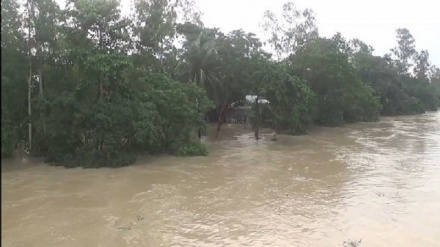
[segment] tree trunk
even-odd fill
[[[31,68],[29,72],[28,87],[28,122],[29,120],[28,127],[28,133],[29,151],[33,150],[32,149],[32,127],[31,112],[32,114],[31,105],[31,101],[32,83],[32,70]]]
[[[215,137],[217,138],[221,129],[221,126],[223,123],[226,107],[226,103],[224,103],[222,107],[221,106],[220,111],[218,115],[218,119],[217,126],[216,135]]]
[[[217,138],[221,129],[221,125],[223,125],[221,123],[222,119],[221,121],[222,117],[220,115],[218,121],[217,126],[215,138]]]
[[[44,98],[43,85],[43,72],[41,67],[39,70],[39,94],[41,98]]]
[[[254,132],[256,140],[260,139],[259,138],[259,114],[260,116],[259,111],[259,105],[258,103],[259,97],[258,95],[255,101],[255,105],[256,103],[255,108],[255,132]]]
[[[41,99],[41,103],[43,103],[43,107],[44,105],[44,83],[43,74],[44,62],[43,60],[40,64],[39,73],[39,94]],[[46,107],[45,108],[44,106],[40,115],[42,121],[43,129],[44,133],[46,133],[45,115],[45,111]],[[40,55],[41,57],[41,52]],[[44,58],[43,59],[44,61]]]
[[[28,135],[29,149],[29,153],[32,149],[32,124],[31,115],[32,111],[31,106],[32,86],[32,67],[31,46],[31,14],[33,17],[33,5],[30,0],[27,1],[28,17],[28,38],[27,43],[28,47],[29,67],[28,90],[28,122],[29,120],[28,127]]]
[[[201,136],[201,131],[199,127],[197,127],[197,139],[199,143],[201,140],[202,134]],[[200,100],[196,99],[196,104],[197,108],[199,108],[199,101]],[[199,114],[201,113],[200,109],[198,109],[197,110]]]

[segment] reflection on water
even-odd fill
[[[361,246],[440,246],[440,113],[430,113],[420,116],[388,117],[377,123],[362,123],[339,128],[317,128],[306,136],[279,136],[277,142],[270,141],[270,133],[263,134],[266,138],[256,142],[251,135],[238,127],[226,127],[221,131],[226,137],[216,141],[206,139],[212,153],[207,157],[180,158],[167,156],[140,158],[136,165],[118,169],[104,169],[88,170],[51,167],[36,161],[8,160],[2,166],[2,246],[13,246],[205,246],[342,246],[342,241],[363,239]]]

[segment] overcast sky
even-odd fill
[[[440,7],[436,1],[430,0],[405,1],[401,0],[373,0],[367,1],[345,0],[295,0],[294,2],[300,9],[311,8],[316,14],[318,28],[322,36],[330,37],[337,32],[341,32],[346,39],[357,38],[375,47],[375,55],[382,55],[397,45],[395,37],[395,30],[400,27],[408,28],[416,40],[416,46],[417,50],[425,49],[429,50],[431,62],[440,68]],[[241,28],[246,31],[261,34],[260,24],[263,19],[264,11],[268,9],[278,11],[287,0],[196,0],[198,7],[203,13],[202,19],[207,27],[219,27],[225,32]]]
[[[416,50],[427,49],[430,54],[430,61],[440,68],[440,5],[434,0],[371,0],[367,1],[351,0],[293,0],[299,9],[311,8],[316,13],[317,25],[321,36],[330,37],[339,31],[346,39],[357,38],[374,47],[376,55],[383,55],[397,45],[395,34],[396,28],[408,28],[416,40]],[[289,0],[195,0],[198,7],[203,14],[202,19],[206,27],[218,27],[225,32],[241,28],[246,31],[256,33],[260,38],[263,31],[260,27],[265,10],[281,11],[282,5]],[[121,0],[123,12],[128,11],[131,0]],[[55,0],[64,6],[65,0]]]

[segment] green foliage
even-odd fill
[[[10,157],[18,142],[18,138],[17,133],[14,128],[11,121],[8,118],[8,113],[6,112],[2,109],[1,124],[1,156],[2,158],[6,157]]]
[[[431,69],[431,74],[429,80],[430,78],[430,83],[429,88],[430,86],[430,91],[436,96],[437,100],[437,107],[440,108],[440,69],[434,66]]]
[[[415,48],[415,40],[409,30],[405,28],[400,28],[396,30],[396,35],[398,46],[392,49],[391,48],[392,53],[396,59],[393,61],[399,74],[406,75],[409,73],[409,67],[413,64],[411,60],[418,54]]]
[[[58,156],[50,157],[52,160],[47,160],[45,161],[50,162],[55,166],[63,166],[67,168],[81,167],[86,168],[92,168],[109,167],[113,168],[127,166],[135,162],[136,156],[134,153],[121,150],[110,149],[102,150],[97,150],[92,147],[83,147],[75,151],[75,153],[57,153]]]
[[[146,132],[142,122],[137,123],[135,127],[143,129],[135,135],[136,144],[144,147],[153,152],[160,152],[169,151],[174,145],[189,142],[191,133],[197,129],[202,129],[206,128],[205,123],[202,119],[205,112],[212,107],[212,103],[208,99],[203,89],[193,84],[185,84],[174,81],[167,76],[160,74],[150,74],[144,78],[145,93],[142,95],[143,101],[148,102],[154,106],[155,114],[153,125],[149,127],[153,126],[153,132]],[[153,133],[150,135],[144,133]]]
[[[194,143],[190,142],[192,143],[187,143],[183,144],[177,148],[176,155],[179,156],[204,156],[208,155],[209,152],[206,146],[200,143]]]
[[[8,157],[16,147],[32,147],[30,153],[47,157],[49,161],[69,167],[116,167],[132,164],[139,153],[169,153],[182,156],[193,155],[207,155],[208,149],[194,139],[194,133],[206,133],[205,113],[215,112],[219,130],[228,109],[246,103],[246,95],[256,95],[258,100],[251,102],[250,116],[256,129],[261,125],[289,134],[303,134],[313,124],[336,126],[346,122],[375,121],[379,115],[418,114],[430,110],[437,110],[440,105],[440,70],[430,65],[428,50],[416,51],[414,38],[407,29],[397,29],[397,45],[388,56],[380,57],[372,56],[373,48],[357,39],[348,42],[338,33],[332,39],[319,38],[314,12],[310,10],[299,11],[292,2],[283,5],[283,15],[278,17],[268,11],[265,15],[265,29],[270,32],[269,44],[275,49],[277,59],[263,50],[263,42],[254,34],[239,30],[223,34],[218,28],[205,28],[193,1],[155,0],[135,1],[132,17],[122,17],[118,0],[71,0],[63,11],[54,0],[27,1],[22,12],[17,0],[3,0],[2,4],[1,43],[1,103],[2,157]]]
[[[398,69],[394,65],[389,59],[375,56],[364,52],[358,52],[353,55],[353,63],[356,69],[358,76],[368,85],[374,90],[374,94],[379,98],[381,106],[381,114],[386,115],[394,115],[417,114],[423,113],[427,110],[436,110],[438,106],[438,102],[436,98],[435,90],[432,90],[433,87],[426,78],[414,78],[407,75],[399,75]]]
[[[27,97],[27,83],[26,72],[28,68],[26,59],[25,42],[21,28],[22,23],[20,21],[21,16],[18,10],[19,6],[18,2],[11,0],[6,0],[1,3],[2,8],[1,11],[1,36],[1,108],[1,133],[2,131],[1,143],[2,157],[9,157],[22,139],[26,138],[26,124],[28,120],[26,109]]]
[[[297,9],[294,2],[286,2],[282,7],[282,14],[279,16],[268,10],[264,14],[264,20],[263,27],[268,34],[270,35],[269,42],[277,53],[277,57],[285,57],[295,52],[311,40],[318,37],[318,29],[316,25],[315,13],[310,9],[301,10]]]
[[[203,127],[204,123],[199,120],[202,114],[210,105],[204,94],[203,90],[194,85],[186,85],[172,80],[165,75],[146,72],[135,81],[127,75],[127,79],[121,78],[118,83],[109,81],[105,89],[114,93],[110,96],[102,96],[96,100],[96,96],[82,101],[78,100],[87,95],[93,96],[97,93],[93,84],[85,84],[84,87],[59,96],[50,107],[51,115],[58,120],[48,118],[50,124],[46,126],[52,130],[46,137],[50,145],[48,154],[55,161],[71,166],[80,165],[86,167],[108,166],[112,167],[125,165],[134,160],[132,154],[126,152],[131,151],[156,153],[161,152],[171,152],[173,145],[189,142],[191,131],[198,127]],[[110,66],[125,62],[120,57],[116,63],[111,63],[111,57],[109,57]],[[102,59],[98,66],[106,69],[105,63]],[[112,71],[115,77],[119,74],[109,68],[107,74]],[[118,75],[123,76],[133,71],[127,71]],[[94,75],[99,74],[99,70],[95,71]],[[126,151],[127,143],[131,143]],[[199,98],[199,105],[195,103]]]
[[[404,78],[404,89],[410,97],[417,99],[420,103],[422,109],[428,111],[436,111],[440,105],[439,106],[435,88],[430,83],[427,79],[408,78]]]
[[[307,85],[305,81],[295,76],[289,75],[282,64],[275,64],[267,63],[261,67],[259,71],[254,74],[254,80],[260,84],[260,94],[270,102],[267,107],[268,111],[265,118],[269,118],[271,122],[271,127],[275,129],[279,132],[285,132],[291,134],[301,134],[305,133],[312,123],[312,118],[315,102],[315,95]]]
[[[356,86],[357,88],[352,90],[350,95],[347,96],[347,101],[353,103],[345,105],[344,110],[343,117],[344,121],[349,122],[367,122],[376,121],[379,119],[380,107],[380,101],[378,97],[373,95],[374,91],[369,87],[365,85],[359,81]]]
[[[317,101],[316,110],[314,120],[317,124],[328,126],[335,126],[343,124],[344,122],[373,121],[377,120],[379,115],[379,106],[378,99],[373,96],[373,91],[362,82],[356,74],[353,66],[349,61],[344,42],[340,37],[336,36],[332,39],[317,39],[310,43],[296,54],[290,58],[292,69],[292,73],[300,76],[306,79],[308,84],[316,95]]]

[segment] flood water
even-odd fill
[[[16,247],[81,246],[102,247],[142,246],[341,246],[344,241],[362,239],[360,246],[382,246],[417,247],[440,246],[440,112],[416,116],[388,117],[377,123],[361,123],[338,128],[316,128],[307,136],[279,136],[276,142],[270,140],[271,133],[262,134],[265,138],[257,142],[240,126],[224,127],[223,138],[217,141],[205,140],[210,148],[210,156],[182,158],[166,156],[140,158],[135,165],[117,169],[69,169],[49,166],[35,160],[19,159],[2,161],[2,246]]]

